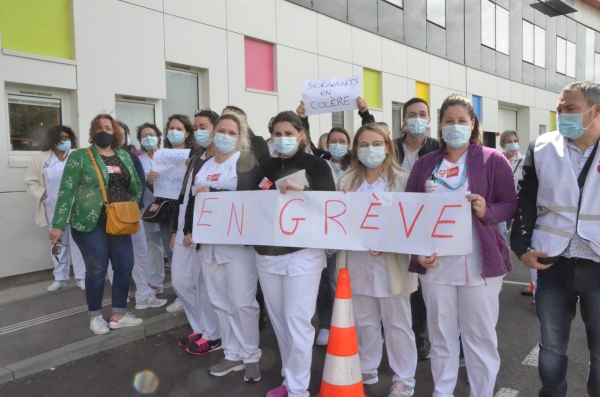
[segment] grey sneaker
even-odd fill
[[[363,384],[367,385],[371,385],[377,383],[378,381],[378,375],[374,375],[362,373],[362,378]]]
[[[240,371],[246,368],[242,361],[234,361],[223,359],[217,364],[209,368],[209,372],[214,376],[223,376],[233,371]]]
[[[261,375],[259,367],[257,362],[253,362],[251,363],[247,363],[245,364],[245,368],[244,381],[251,383],[260,381],[261,377]]]
[[[414,392],[414,388],[402,382],[396,382],[392,387],[388,396],[389,397],[401,397],[403,396],[408,397],[413,396]]]
[[[167,303],[167,299],[158,299],[153,295],[151,293],[147,299],[139,302],[136,302],[136,306],[134,307],[138,310],[141,310],[149,308],[155,308],[160,307],[166,304]]]

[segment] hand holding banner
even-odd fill
[[[471,207],[463,193],[426,194],[422,193],[386,193],[374,194],[350,192],[289,192],[284,195],[276,191],[202,193],[196,197],[194,214],[193,239],[196,243],[279,246],[364,251],[369,250],[424,255],[465,255],[472,252],[472,236]]]
[[[338,79],[334,78],[322,80],[305,80],[303,85],[302,98],[305,104],[307,116],[311,115],[358,109],[357,101],[360,79],[360,75]]]
[[[154,191],[154,196],[169,199],[178,199],[187,167],[185,163],[189,156],[190,149],[159,149],[154,155],[153,159],[154,163],[153,170],[159,173],[159,177],[153,181]]]

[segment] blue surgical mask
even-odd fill
[[[506,144],[505,148],[507,152],[512,151],[518,150],[520,146],[519,145],[518,143],[514,142],[515,143],[510,143]]]
[[[334,160],[342,160],[346,155],[348,151],[348,147],[345,145],[335,143],[337,144],[333,144],[329,145],[328,150]]]
[[[560,134],[569,139],[577,139],[582,136],[595,120],[586,127],[584,128],[582,124],[582,120],[584,115],[594,108],[593,107],[584,113],[574,114],[570,114],[564,113],[557,115],[557,124]]]
[[[203,148],[207,148],[213,140],[214,139],[210,137],[210,132],[207,130],[196,130],[194,133],[194,137],[197,143]]]
[[[368,168],[375,168],[382,164],[386,157],[385,147],[374,147],[370,146],[367,148],[363,148],[358,150],[358,159]]]
[[[465,125],[453,124],[455,125],[442,126],[442,137],[445,143],[450,147],[454,149],[459,149],[465,146],[465,144],[468,144],[471,134],[471,129],[469,125]]]
[[[70,150],[71,146],[71,142],[70,140],[68,141],[62,141],[57,144],[56,145],[57,149],[62,152],[66,152]]]
[[[235,150],[237,145],[237,139],[225,134],[220,133],[216,133],[214,138],[214,142],[217,149],[220,153],[224,154],[228,154]]]
[[[154,136],[147,136],[143,138],[142,137],[141,144],[145,149],[150,150],[154,149],[158,144],[158,138]]]
[[[298,146],[297,137],[275,137],[273,143],[275,148],[279,153],[285,155],[283,156],[288,156],[292,154],[297,150]]]
[[[418,118],[412,118],[406,120],[407,124],[407,128],[408,132],[414,137],[417,138],[419,137],[427,130],[428,126],[428,121],[424,119]]]
[[[185,139],[185,135],[183,132],[176,130],[169,130],[167,136],[168,139],[171,144],[175,147],[179,146],[183,143]]]

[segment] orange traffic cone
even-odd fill
[[[352,296],[348,269],[344,268],[340,270],[337,284],[328,344],[321,387],[318,397],[365,397],[363,385],[358,346],[352,302]]]

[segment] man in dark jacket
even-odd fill
[[[398,138],[394,140],[396,146],[398,157],[398,161],[401,166],[410,172],[416,160],[424,155],[439,149],[440,145],[437,139],[427,136],[426,131],[430,122],[429,107],[427,102],[420,98],[412,98],[403,105],[403,118],[402,131],[407,131]]]

